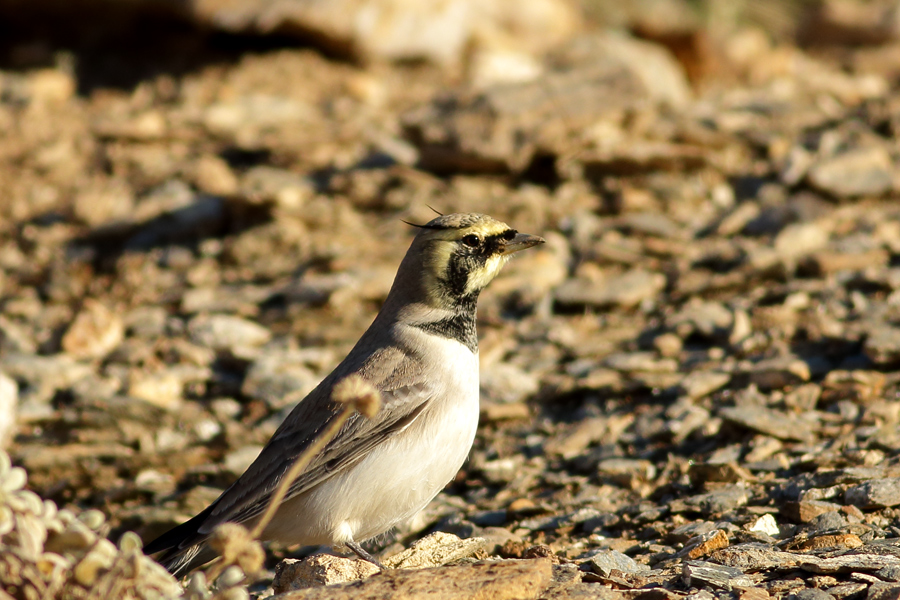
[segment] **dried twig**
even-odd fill
[[[373,418],[380,408],[381,400],[379,391],[359,376],[355,375],[346,378],[335,385],[331,398],[344,406],[322,434],[312,442],[291,467],[270,499],[267,509],[251,531],[252,537],[258,538],[270,522],[294,481],[320,451],[333,440],[342,427],[354,412],[359,412],[367,418]]]
[[[252,530],[245,534],[246,530],[240,525],[233,523],[224,523],[218,527],[213,537],[223,538],[217,541],[223,559],[212,565],[207,574],[207,580],[212,581],[219,577],[230,565],[239,564],[247,574],[247,568],[257,564],[258,538],[271,521],[295,480],[323,448],[334,439],[340,430],[354,412],[358,412],[367,418],[374,418],[381,406],[381,397],[379,391],[359,376],[353,374],[336,384],[332,393],[332,399],[336,402],[345,405],[323,432],[316,438],[294,462],[270,498],[265,511]]]

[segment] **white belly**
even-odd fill
[[[287,544],[329,544],[365,540],[385,532],[419,512],[453,479],[465,461],[473,443],[477,427],[479,410],[478,356],[469,352],[459,352],[459,342],[441,339],[443,367],[431,383],[441,401],[430,400],[428,406],[408,428],[372,450],[367,457],[313,489],[283,504],[264,534],[265,539],[275,539]]]

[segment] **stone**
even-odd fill
[[[118,178],[107,182],[100,182],[83,188],[78,192],[73,201],[73,212],[82,221],[91,227],[112,227],[117,224],[124,226],[131,223],[135,202],[134,193],[126,181]]]
[[[848,488],[844,494],[844,502],[863,508],[888,507],[900,505],[900,478],[886,478],[866,482],[862,484]]]
[[[700,587],[707,585],[728,591],[732,590],[734,586],[752,586],[755,582],[740,570],[736,568],[703,561],[686,561],[682,568],[682,576],[686,585]]]
[[[873,362],[879,365],[890,365],[900,361],[900,328],[895,327],[885,324],[884,326],[878,327],[874,327],[868,332],[868,336],[864,344],[864,352]]]
[[[223,199],[215,196],[197,196],[182,182],[174,180],[139,201],[136,207],[133,218],[140,223],[125,244],[127,249],[138,251],[199,238],[212,234],[220,229],[226,218],[226,205]]]
[[[763,390],[782,389],[808,381],[811,376],[809,364],[805,361],[793,356],[784,356],[770,359],[766,359],[754,364],[750,372],[750,381]]]
[[[136,373],[132,375],[128,390],[129,396],[140,399],[167,410],[175,410],[181,405],[183,397],[184,382],[175,371],[168,370],[154,373]]]
[[[629,307],[634,306],[645,300],[652,299],[665,288],[666,280],[664,275],[638,268],[602,281],[593,281],[582,279],[568,280],[555,290],[555,298],[560,304],[568,306],[589,306],[599,308],[607,308],[612,306]]]
[[[538,392],[540,384],[537,376],[513,364],[505,362],[498,362],[482,368],[480,375],[480,385],[483,399],[496,402],[509,404],[522,402]]]
[[[119,345],[124,337],[125,329],[121,317],[96,300],[89,298],[84,301],[82,308],[63,337],[61,343],[63,350],[74,357],[82,359],[101,358],[105,356]]]
[[[887,266],[890,256],[886,249],[876,248],[867,251],[853,252],[817,252],[809,256],[803,263],[803,268],[809,273],[819,277],[825,277],[843,271],[863,271],[867,269],[879,268]]]
[[[380,572],[377,566],[365,560],[340,557],[327,554],[317,554],[301,560],[291,559],[283,559],[275,568],[275,576],[272,584],[273,590],[276,594],[284,594],[290,591],[361,580]]]
[[[41,403],[49,401],[56,391],[70,388],[79,380],[90,375],[92,371],[90,366],[77,362],[73,358],[63,354],[44,356],[21,354],[10,354],[3,357],[0,364],[5,373],[20,382],[24,382],[24,387],[20,389],[20,401],[27,401]]]
[[[891,190],[893,185],[892,161],[888,151],[879,146],[865,148],[856,148],[818,162],[811,167],[808,174],[808,179],[811,185],[821,191],[840,199],[863,197],[880,196]]]
[[[833,596],[825,591],[817,588],[806,588],[787,596],[787,600],[834,600]]]
[[[780,530],[774,517],[769,513],[758,518],[754,524],[749,529],[749,531],[762,533],[772,537],[780,536]]]
[[[330,51],[361,60],[427,60],[442,65],[459,65],[467,51],[483,46],[493,38],[510,39],[517,47],[529,50],[542,50],[565,39],[576,30],[578,19],[574,6],[559,0],[540,0],[526,6],[508,0],[486,4],[472,0],[455,0],[437,5],[406,0],[340,0],[324,4],[311,0],[259,4],[251,0],[238,1],[224,4],[199,4],[192,9],[193,15],[200,23],[230,32],[262,34],[277,31],[306,40],[312,39]]]
[[[712,371],[695,371],[685,376],[680,385],[684,393],[691,399],[698,399],[706,396],[727,385],[731,379],[731,375],[727,373]]]
[[[739,406],[722,408],[719,413],[723,418],[772,437],[783,440],[811,441],[815,436],[812,423],[805,420],[800,415],[794,415],[761,406]]]
[[[729,539],[727,534],[721,528],[713,531],[707,532],[690,539],[685,543],[685,547],[679,552],[679,556],[694,560],[705,557],[716,551],[729,545]]]
[[[199,345],[207,347],[217,351],[233,351],[260,346],[268,342],[272,338],[269,330],[253,321],[232,315],[197,315],[188,324],[188,332],[192,340]]]
[[[16,432],[17,411],[18,403],[18,386],[14,380],[0,371],[0,451],[5,450],[12,440]]]
[[[304,205],[315,193],[313,183],[301,175],[282,169],[266,166],[259,166],[248,170],[241,179],[240,194],[250,202],[255,204],[270,203],[283,210],[294,211],[301,209]]]
[[[259,445],[247,445],[230,452],[224,457],[223,468],[229,473],[236,477],[241,475],[253,462],[264,448]]]
[[[873,582],[867,593],[866,600],[896,600],[900,599],[900,584],[883,582]]]
[[[746,505],[749,499],[749,495],[747,489],[740,485],[729,485],[717,489],[711,492],[674,500],[669,503],[669,508],[673,513],[698,512],[706,516],[720,515],[727,512]]]
[[[674,359],[664,358],[657,358],[653,352],[632,352],[630,353],[619,353],[613,354],[607,357],[604,362],[606,366],[617,371],[632,372],[657,373],[673,373],[677,370],[678,364]]]
[[[424,598],[447,600],[467,600],[473,598],[490,598],[494,600],[535,600],[550,584],[552,577],[551,561],[548,557],[526,560],[489,561],[462,565],[413,570],[391,569],[360,581],[293,591],[273,597],[273,600],[357,600],[361,598],[391,598],[397,600],[410,600]]]
[[[620,552],[613,550],[598,550],[580,565],[582,569],[588,568],[595,573],[604,576],[609,576],[614,569],[625,573],[630,573],[634,574],[649,571],[650,567],[646,565],[637,563],[634,559]]]
[[[773,246],[778,255],[783,261],[794,264],[800,258],[820,250],[827,245],[830,235],[828,230],[820,223],[812,222],[790,224],[780,231],[776,237]]]
[[[310,353],[302,351],[285,351],[283,352],[268,352],[258,357],[249,367],[240,391],[247,396],[265,401],[272,409],[280,409],[300,401],[320,382],[321,377],[306,365]]]
[[[694,302],[687,305],[667,318],[667,325],[674,330],[676,334],[685,339],[691,335],[697,335],[710,339],[725,338],[732,326],[733,318],[732,312],[720,302]]]
[[[218,196],[232,196],[237,193],[239,185],[236,175],[225,160],[216,155],[204,154],[194,163],[192,171],[193,180],[197,188],[203,193]]]
[[[836,512],[840,510],[840,505],[831,502],[808,500],[803,500],[798,502],[790,502],[785,505],[784,510],[787,515],[791,518],[803,523],[807,523],[819,516],[830,512]]]
[[[461,539],[455,535],[443,532],[435,532],[417,541],[409,548],[397,554],[388,557],[383,560],[385,566],[395,569],[417,569],[442,566],[471,556],[486,546],[485,539],[477,538]]]

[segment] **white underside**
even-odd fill
[[[286,544],[317,545],[361,541],[374,537],[409,519],[427,505],[456,475],[466,459],[473,443],[477,427],[479,408],[478,357],[456,341],[428,335],[429,354],[442,366],[428,382],[435,392],[427,407],[409,427],[377,447],[364,459],[313,489],[284,503],[262,536],[266,539],[276,540]]]

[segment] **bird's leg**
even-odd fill
[[[357,555],[364,560],[373,564],[382,570],[388,569],[379,561],[364,549],[357,543],[353,541],[348,541],[344,543]]]

